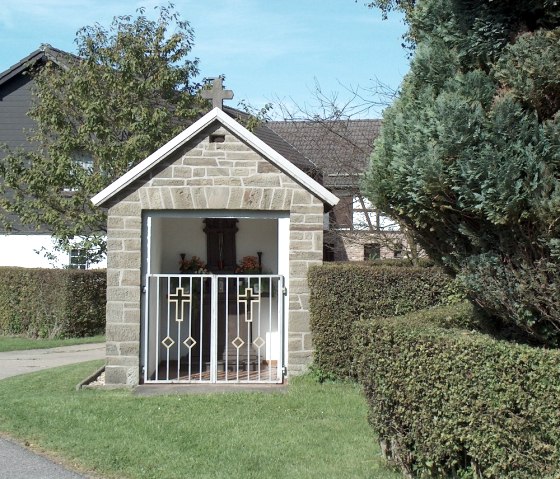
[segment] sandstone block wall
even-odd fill
[[[322,263],[323,225],[323,203],[293,180],[255,152],[222,127],[216,126],[208,129],[189,142],[180,152],[176,152],[111,200],[108,215],[108,237],[107,350],[106,384],[135,385],[139,383],[141,310],[142,212],[146,210],[199,210],[204,218],[204,210],[244,210],[289,212],[290,222],[290,281],[288,289],[288,374],[298,374],[305,370],[311,359],[312,350],[309,323],[309,292],[307,282],[307,271],[311,264]],[[224,137],[222,142],[211,141],[218,135]]]

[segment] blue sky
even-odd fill
[[[371,87],[375,78],[396,89],[408,69],[406,53],[401,46],[401,37],[406,28],[398,14],[383,22],[379,11],[366,9],[364,0],[237,0],[176,0],[174,3],[182,18],[189,21],[195,32],[195,47],[191,55],[200,58],[201,78],[225,74],[225,86],[235,92],[235,98],[226,104],[236,107],[241,99],[258,108],[269,102],[283,102],[292,110],[298,108],[316,111],[317,103],[313,93],[317,81],[327,98],[335,98],[342,105],[352,97],[348,90]],[[153,16],[153,7],[163,2],[151,0],[3,0],[0,12],[0,71],[4,70],[38,48],[43,42],[67,51],[74,51],[75,32],[82,26],[97,23],[108,26],[113,16],[134,13],[138,7],[145,6],[147,16]],[[378,117],[380,112],[375,109],[360,116]]]

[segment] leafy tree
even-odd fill
[[[12,194],[4,197],[2,207],[18,216],[25,224],[45,225],[52,231],[61,249],[69,249],[79,239],[94,261],[105,253],[106,212],[91,206],[90,198],[190,124],[197,116],[203,103],[196,95],[199,85],[192,81],[198,73],[198,59],[190,60],[188,56],[193,46],[193,32],[187,21],[182,21],[171,5],[157,8],[159,15],[156,20],[148,20],[143,9],[139,9],[136,16],[116,16],[108,29],[98,24],[85,27],[77,32],[76,40],[78,57],[68,56],[55,63],[49,62],[34,72],[36,102],[29,114],[38,123],[31,139],[39,146],[34,152],[9,151],[0,165],[4,190],[12,190]]]
[[[399,97],[385,113],[383,128],[362,188],[375,204],[407,225],[425,250],[462,280],[470,298],[506,327],[510,327],[539,342],[560,346],[560,31],[560,3],[552,0],[425,0],[418,2],[373,2],[387,9],[408,7],[409,37],[414,41],[414,55],[410,72],[405,78]]]

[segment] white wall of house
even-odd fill
[[[353,228],[356,230],[366,230],[371,229],[369,225],[384,231],[399,231],[400,228],[397,222],[391,218],[382,214],[377,211],[371,201],[364,197],[355,195],[353,197],[352,206],[353,210],[352,214]]]
[[[70,258],[68,253],[60,252],[55,250],[55,245],[51,236],[38,234],[30,235],[11,234],[9,235],[0,235],[0,266],[10,266],[34,268],[61,268],[68,267],[70,263]],[[91,268],[106,268],[106,260],[91,266]],[[45,253],[49,253],[53,258],[46,257]]]

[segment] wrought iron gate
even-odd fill
[[[215,382],[247,383],[258,382],[275,383],[282,382],[283,364],[283,315],[284,278],[278,275],[214,275],[210,274],[178,275],[149,274],[146,278],[146,296],[144,318],[144,382],[159,383],[182,383]]]

